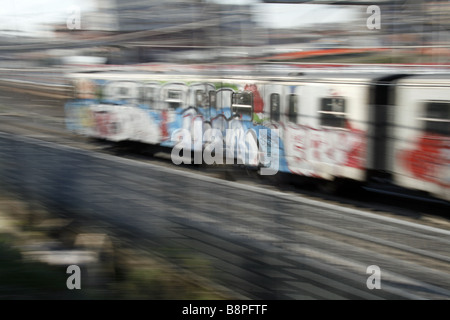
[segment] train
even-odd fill
[[[450,72],[405,72],[401,70],[307,70],[290,72],[241,72],[200,72],[165,71],[153,72],[145,71],[133,72],[117,71],[75,72],[68,75],[72,90],[72,97],[65,103],[66,126],[69,131],[86,136],[113,141],[137,141],[170,149],[175,157],[197,152],[208,155],[208,164],[222,161],[224,154],[236,162],[257,169],[262,174],[281,173],[311,178],[329,183],[348,181],[364,184],[374,182],[420,192],[444,201],[450,201]],[[173,158],[174,164],[182,162]]]

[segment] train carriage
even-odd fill
[[[389,165],[393,175],[393,184],[407,188],[425,191],[433,195],[450,201],[450,75],[422,75],[402,79],[396,84],[395,107],[390,124],[390,136],[388,148],[391,152],[389,156],[390,161]]]
[[[366,177],[368,132],[370,121],[367,107],[371,86],[376,76],[372,74],[363,75],[355,74],[312,74],[295,81],[291,80],[283,84],[284,96],[281,97],[281,103],[282,116],[276,115],[282,128],[282,134],[289,171],[293,173],[312,176],[330,180],[340,178],[363,181]]]
[[[440,198],[449,200],[449,135],[450,77],[442,75],[417,76],[383,71],[366,73],[350,72],[337,73],[327,72],[314,72],[287,76],[271,75],[220,76],[171,74],[119,73],[75,74],[77,98],[66,104],[68,128],[78,133],[115,141],[132,140],[173,148],[182,144],[191,151],[211,151],[217,142],[218,134],[224,157],[252,167],[260,167],[262,175],[283,172],[316,178],[320,181],[349,180],[366,183],[374,179],[406,188],[426,191]],[[181,135],[189,135],[186,141]]]

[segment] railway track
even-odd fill
[[[174,166],[164,152],[149,158],[139,144],[114,144],[75,136],[65,131],[61,101],[40,100],[24,95],[19,96],[3,91],[0,106],[0,123],[3,132],[57,144],[47,147],[53,150],[58,145],[76,147],[86,159],[109,165],[108,180],[99,184],[88,177],[87,169],[80,171],[85,190],[79,191],[84,197],[89,194],[90,183],[96,184],[98,190],[111,188],[125,200],[128,196],[136,207],[136,222],[127,222],[111,207],[98,207],[98,212],[114,212],[111,216],[96,214],[93,219],[103,220],[132,241],[139,239],[142,249],[154,244],[161,246],[158,239],[150,236],[147,226],[151,221],[163,221],[169,232],[161,235],[171,245],[202,254],[216,270],[214,275],[222,284],[228,283],[241,294],[251,298],[312,299],[450,299],[450,250],[450,227],[447,204],[428,199],[416,198],[405,203],[405,197],[390,193],[389,197],[377,190],[366,189],[353,196],[324,195],[313,188],[302,187],[282,179],[264,179],[238,167],[231,167]],[[366,268],[374,263],[382,269],[382,293],[366,288]],[[147,205],[150,198],[155,216],[151,219],[145,215],[146,210],[135,203]],[[173,195],[169,190],[180,184],[184,185],[179,194]],[[219,185],[225,191],[212,195],[208,192]],[[143,181],[143,168],[153,171]],[[192,198],[186,207],[185,198]],[[99,176],[103,176],[106,171],[99,170]]]
[[[57,203],[60,209],[76,205],[77,211],[67,210],[68,217],[89,221],[89,225],[106,224],[111,232],[131,240],[140,248],[172,248],[167,254],[174,263],[192,254],[200,255],[210,269],[213,278],[244,296],[255,299],[444,299],[450,298],[449,251],[450,231],[343,206],[291,195],[287,193],[201,175],[195,173],[91,151],[20,137],[2,136],[2,150],[9,149],[10,153],[3,161],[13,161],[25,158],[26,173],[19,170],[7,173],[5,181],[25,181],[26,185],[17,187],[26,189],[28,194]],[[369,291],[366,287],[366,267],[378,265],[383,272],[382,291]],[[61,179],[60,173],[72,170],[77,174],[64,177],[64,185],[55,189],[55,183]],[[16,153],[7,141],[12,139],[20,148]],[[50,158],[49,163],[34,159],[33,154],[40,159]],[[178,254],[169,253],[176,247]],[[32,168],[26,163],[34,163]]]
[[[390,189],[382,185],[350,186],[350,191],[346,190],[345,185],[339,194],[329,194],[318,188],[313,179],[305,179],[281,174],[276,177],[259,176],[255,171],[250,171],[239,166],[182,165],[177,168],[199,174],[252,185],[263,185],[271,190],[289,192],[294,196],[298,194],[322,201],[371,210],[378,213],[405,217],[413,220],[434,221],[441,217],[445,221],[449,219],[449,203],[441,200],[413,193],[394,187]],[[146,162],[168,167],[175,167],[170,158],[170,150],[152,147],[141,143],[131,142],[115,143],[99,139],[87,138],[72,134],[66,130],[63,116],[49,116],[35,113],[19,112],[13,113],[0,113],[0,122],[2,126],[2,131],[6,132],[82,148]]]

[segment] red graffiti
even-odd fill
[[[364,131],[354,128],[348,120],[346,122],[346,128],[349,129],[352,134],[351,138],[352,137],[356,137],[351,145],[351,149],[347,152],[347,162],[343,165],[354,168],[363,169],[365,164],[366,150],[366,142],[365,135]]]
[[[94,112],[94,117],[96,125],[97,130],[100,135],[105,137],[113,134],[117,133],[117,123],[114,116],[112,114],[105,112]]]
[[[320,163],[325,163],[343,167],[350,167],[358,169],[364,169],[366,164],[366,133],[362,130],[352,127],[348,122],[345,130],[338,130],[327,128],[316,129],[306,126],[296,125],[287,127],[285,139],[286,143],[285,145],[288,156],[289,166],[298,167],[298,171],[302,174],[312,174],[317,170],[323,170],[313,165]]]
[[[167,110],[163,110],[161,115],[162,119],[160,127],[162,140],[168,140],[169,138],[168,127],[167,129],[168,117]]]
[[[435,134],[424,134],[417,142],[415,150],[404,150],[400,152],[399,156],[401,163],[415,178],[426,181],[435,183],[444,186],[449,186],[449,184],[443,180],[441,169],[443,169],[450,164],[450,159],[448,156],[450,149],[449,139],[444,136],[442,136]]]
[[[245,91],[249,91],[253,93],[254,111],[256,113],[262,113],[263,111],[264,103],[262,98],[260,94],[256,85],[254,84],[246,84],[244,88]]]

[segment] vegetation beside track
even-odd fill
[[[93,267],[88,267],[87,272],[88,276],[84,276],[86,269],[81,266],[81,289],[68,290],[66,283],[71,274],[66,273],[68,265],[62,263],[53,265],[40,262],[29,257],[36,257],[43,246],[56,244],[67,250],[75,249],[68,248],[66,242],[70,236],[66,233],[70,230],[50,213],[4,192],[0,196],[0,300],[65,300],[80,299],[85,300],[106,299],[185,300],[212,300],[233,299],[237,298],[218,291],[212,284],[211,288],[194,276],[175,267],[169,262],[162,260],[160,255],[155,256],[150,252],[142,252],[121,246],[120,239],[115,239],[114,254],[109,257],[102,252],[100,262]],[[194,256],[190,261],[196,261],[201,264]],[[82,232],[83,226],[76,231]]]

